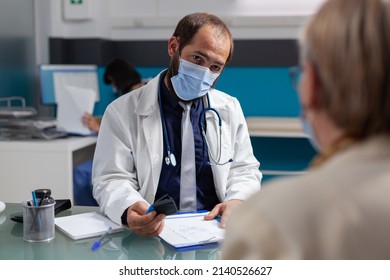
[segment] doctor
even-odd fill
[[[169,68],[150,81],[145,86],[119,98],[109,105],[103,117],[97,143],[93,166],[93,193],[103,212],[115,222],[127,224],[132,231],[141,236],[156,236],[163,230],[163,214],[156,215],[156,211],[146,214],[149,205],[165,194],[172,196],[180,210],[187,210],[182,204],[186,200],[193,200],[194,210],[203,209],[212,210],[206,219],[212,219],[218,215],[222,215],[220,226],[224,227],[229,214],[235,206],[260,189],[261,175],[258,161],[254,157],[244,115],[237,99],[212,88],[216,80],[232,56],[233,46],[232,36],[226,25],[216,16],[205,13],[194,13],[186,16],[179,22],[173,35],[168,42],[168,53],[171,59]],[[181,174],[187,156],[192,156],[194,183],[193,195],[184,195],[190,183],[180,183],[185,176]],[[187,144],[182,141],[182,123],[186,113],[185,106],[190,109],[191,133],[183,133],[184,137],[192,134],[190,148],[181,148]]]

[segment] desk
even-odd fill
[[[220,252],[218,248],[208,249],[201,249],[183,252],[178,252],[168,246],[158,238],[146,237],[141,237],[137,236],[127,229],[122,232],[109,235],[111,239],[95,252],[91,251],[92,244],[99,238],[91,238],[74,241],[57,229],[56,230],[56,236],[54,240],[47,242],[30,243],[23,240],[23,224],[16,223],[9,219],[10,214],[22,211],[21,205],[16,203],[6,203],[6,208],[4,212],[0,213],[0,221],[5,220],[0,226],[0,259],[6,260],[33,259],[41,259],[46,260],[51,259],[82,260],[93,260],[97,259],[104,260],[122,260],[126,259],[141,260],[147,260],[164,259],[171,260],[176,259],[180,260],[199,259],[216,259],[220,258]],[[97,207],[73,206],[72,208],[61,213],[57,216],[62,216],[99,210]]]
[[[96,137],[69,137],[69,138],[50,140],[9,141],[0,141],[0,200],[5,201],[18,203],[29,198],[32,190],[40,188],[50,188],[54,197],[60,199],[70,198],[73,202],[73,167],[77,164],[88,159],[92,159],[96,142]]]
[[[294,117],[247,117],[246,121],[251,139],[255,155],[261,163],[261,170],[263,175],[272,177],[276,176],[301,175],[306,173],[305,169],[315,154],[315,153],[308,141],[308,137],[304,131],[301,119]]]
[[[249,133],[251,137],[278,137],[285,138],[307,138],[307,136],[303,129],[302,122],[299,118],[293,117],[287,118],[289,117],[247,117],[246,120],[248,128]]]

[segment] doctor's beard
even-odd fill
[[[174,91],[171,80],[172,77],[178,74],[178,72],[180,61],[180,57],[179,53],[176,53],[172,58],[165,78],[168,84],[167,86],[169,90],[169,91],[174,92]]]

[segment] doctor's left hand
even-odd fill
[[[164,223],[163,219],[166,218],[164,214],[157,215],[155,211],[150,212],[149,214],[145,214],[149,206],[146,202],[142,201],[138,201],[128,208],[127,215],[127,223],[131,231],[135,233],[140,236],[156,236],[160,234],[163,229]]]
[[[210,220],[214,219],[214,218],[219,215],[223,215],[221,217],[220,228],[225,228],[227,220],[231,212],[236,206],[242,202],[242,200],[234,199],[221,203],[217,204],[204,218],[206,220]]]

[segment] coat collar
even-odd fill
[[[140,115],[147,116],[153,113],[157,110],[159,106],[158,99],[158,95],[160,84],[160,79],[164,77],[163,73],[168,70],[163,70],[163,71],[159,73],[156,77],[149,81],[145,86],[144,90],[142,91],[146,93],[147,94],[141,94],[139,101],[135,109],[135,114]]]

